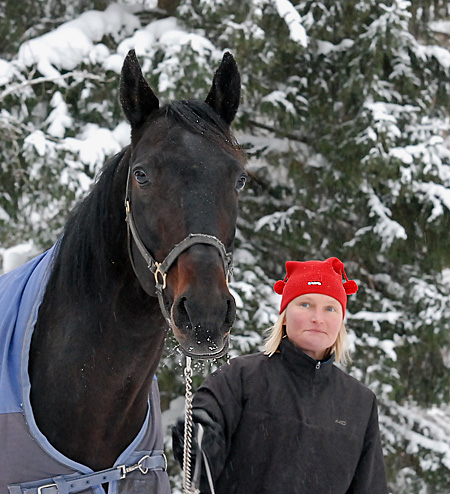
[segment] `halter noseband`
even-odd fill
[[[128,239],[128,247],[129,257],[134,271],[137,277],[137,272],[133,258],[131,246],[131,240],[133,239],[149,270],[153,275],[155,279],[155,286],[161,311],[167,322],[171,327],[171,319],[168,308],[164,301],[163,291],[166,287],[166,280],[167,274],[170,268],[177,259],[181,253],[188,249],[193,245],[198,244],[206,244],[215,247],[218,251],[222,260],[227,284],[232,272],[232,253],[226,251],[224,244],[215,236],[200,233],[194,234],[190,234],[184,239],[173,247],[173,248],[162,262],[158,263],[149,252],[142,241],[136,227],[131,209],[131,187],[130,182],[131,166],[127,178],[125,205]]]

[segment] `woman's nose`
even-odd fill
[[[323,320],[323,316],[321,312],[321,311],[316,309],[316,310],[313,311],[312,316],[312,321],[318,323],[322,322]]]

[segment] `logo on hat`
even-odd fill
[[[319,281],[310,281],[306,284],[311,285],[316,285],[320,286],[323,284]]]

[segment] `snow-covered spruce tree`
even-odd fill
[[[450,481],[450,456],[448,432],[450,295],[444,277],[450,262],[448,249],[450,165],[449,136],[450,54],[447,48],[438,46],[430,23],[449,16],[445,2],[358,2],[299,2],[253,1],[236,8],[231,1],[212,2],[188,0],[179,7],[187,25],[204,30],[215,44],[235,52],[244,77],[244,112],[241,117],[242,142],[246,143],[257,181],[244,198],[240,228],[236,287],[242,299],[236,347],[247,352],[265,324],[274,305],[266,286],[283,274],[283,260],[318,258],[337,255],[347,262],[349,272],[360,280],[361,289],[350,305],[349,325],[356,348],[350,372],[374,389],[379,397],[389,479],[393,492],[444,492]],[[287,18],[289,4],[295,6],[307,35],[307,47],[295,29],[297,18],[292,11]]]
[[[14,55],[19,45],[26,39],[30,39],[40,35],[53,29],[63,22],[76,16],[89,9],[105,9],[108,4],[108,0],[24,0],[18,2],[13,0],[3,0],[0,4],[0,57],[8,59]]]
[[[139,25],[139,20],[114,5],[109,11],[94,13],[103,16],[96,29],[91,29],[95,41],[103,41],[94,45],[89,38],[88,17],[76,19],[70,24],[62,24],[60,31],[56,29],[21,44],[17,54],[11,61],[0,60],[0,126],[5,145],[0,149],[1,162],[0,175],[2,186],[0,197],[0,241],[3,247],[8,247],[26,239],[31,239],[43,247],[48,247],[59,233],[74,202],[83,197],[106,158],[119,150],[128,139],[128,130],[122,118],[117,95],[118,73],[102,63],[123,36],[131,34]],[[110,23],[100,24],[108,18]]]

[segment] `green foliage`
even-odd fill
[[[361,290],[350,304],[349,326],[357,344],[351,371],[378,392],[383,414],[387,412],[383,405],[393,399],[399,404],[415,403],[424,410],[448,402],[448,360],[444,356],[449,347],[449,288],[433,282],[449,264],[446,233],[450,219],[444,196],[448,187],[449,153],[442,137],[448,132],[449,84],[448,54],[412,35],[419,30],[431,44],[434,38],[425,17],[437,19],[446,11],[444,3],[422,5],[422,26],[413,15],[418,9],[407,2],[297,2],[308,36],[308,49],[294,44],[280,18],[273,24],[273,3],[261,1],[247,5],[246,17],[235,16],[224,1],[219,7],[203,1],[183,3],[195,12],[184,21],[199,29],[199,18],[214,19],[213,26],[206,25],[206,32],[219,46],[235,48],[243,72],[244,88],[241,127],[247,132],[242,136],[258,180],[243,198],[240,247],[252,255],[239,265],[237,286],[242,287],[242,278],[251,268],[256,277],[247,281],[253,288],[264,282],[255,266],[264,269],[268,284],[283,276],[284,260],[318,258],[336,255],[345,260],[350,274],[360,280]],[[399,427],[390,445],[395,453],[387,456],[391,485],[405,492],[396,481],[400,474],[413,493],[427,484],[430,492],[440,492],[450,476],[442,455],[433,455],[438,474],[428,475],[420,461],[403,463],[394,460],[415,441]],[[258,320],[258,309],[276,303],[265,293],[238,292],[245,302],[240,312],[246,327],[261,333],[264,317]],[[417,417],[418,434],[424,433]],[[210,9],[215,10],[215,17],[207,17]],[[276,101],[266,97],[277,93]],[[425,456],[425,447],[416,452]],[[436,317],[424,317],[434,311]]]

